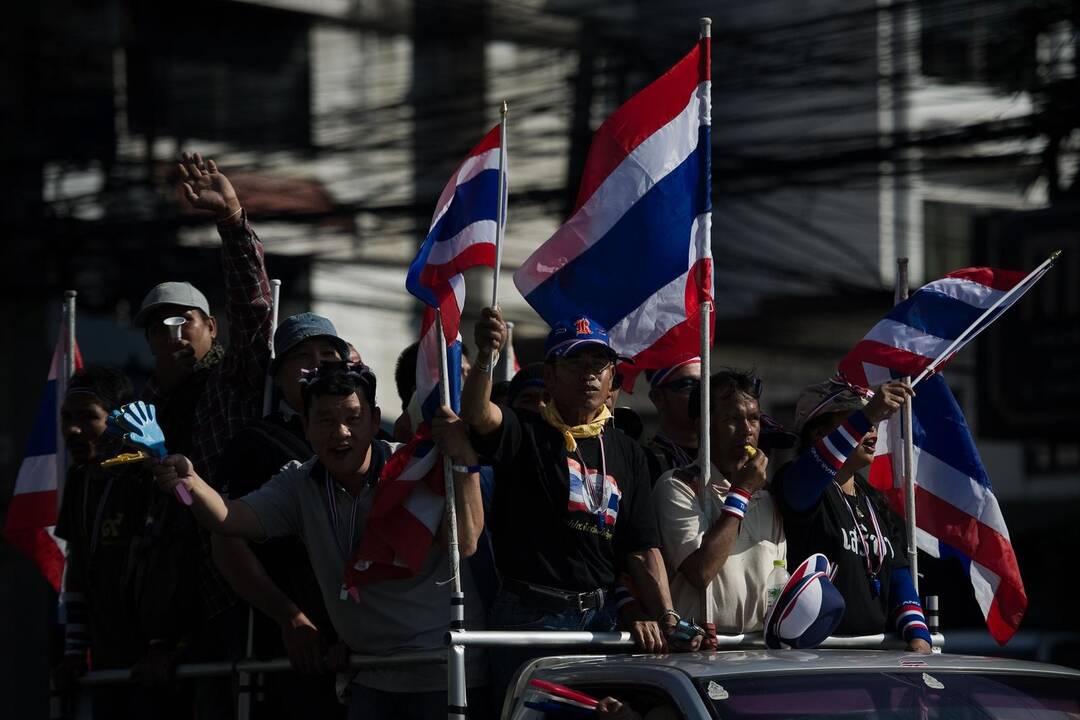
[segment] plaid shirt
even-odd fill
[[[221,238],[230,343],[224,357],[211,371],[194,411],[191,460],[197,473],[213,487],[225,493],[224,482],[215,477],[218,460],[230,440],[240,429],[261,416],[263,391],[271,341],[272,299],[269,281],[265,268],[263,247],[243,212],[237,222],[217,224]],[[208,534],[203,532],[205,555],[202,577],[203,595],[209,617],[213,617],[233,604],[235,597],[211,560]],[[143,398],[167,413],[170,397],[151,379],[145,387]]]

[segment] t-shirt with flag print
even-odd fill
[[[495,465],[494,513],[486,520],[492,531],[497,564],[501,577],[576,592],[611,588],[627,554],[660,546],[651,500],[651,486],[644,449],[609,424],[600,438],[579,438],[577,451],[566,451],[563,435],[535,413],[502,407],[503,424],[491,438],[474,438],[475,446]]]

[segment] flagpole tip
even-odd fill
[[[500,111],[503,118],[505,118],[508,113],[508,102],[504,99],[502,102]]]
[[[279,279],[274,278],[270,282],[271,286],[276,287],[280,287],[282,283],[283,282]]]
[[[711,27],[712,21],[710,17],[703,17],[699,19],[699,23],[700,33],[702,37],[711,37]]]
[[[1054,261],[1061,255],[1062,251],[1062,250],[1058,249],[1053,252],[1050,257],[1050,261]]]
[[[65,290],[64,295],[65,299],[70,299],[75,298],[78,294],[76,290]]]

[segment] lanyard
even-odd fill
[[[872,526],[877,539],[877,547],[875,555],[877,561],[875,566],[870,555],[870,544],[864,533],[855,513],[838,483],[834,481],[834,485],[839,493],[852,518],[854,526],[863,547],[863,553],[867,574],[876,596],[880,591],[880,581],[877,577],[883,567],[885,552],[885,541],[872,502],[867,498],[866,506],[869,513]],[[858,501],[858,489],[852,499],[857,505]]]
[[[367,488],[364,489],[354,497],[349,523],[349,527],[346,546],[342,547],[340,539],[341,535],[340,531],[341,527],[340,516],[334,483],[328,471],[324,470],[328,502],[329,514],[335,541],[343,560],[347,561],[351,555],[353,550],[358,509],[361,504],[361,496]]]
[[[597,436],[600,452],[600,474],[597,486],[591,481],[592,475],[580,451],[580,446],[574,450],[582,469],[582,475],[583,495],[588,509],[596,515],[598,523],[602,528],[605,522],[607,486],[606,459],[602,432]]]

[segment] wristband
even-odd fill
[[[482,466],[478,465],[461,465],[456,464],[452,465],[452,471],[459,473],[471,474],[480,472]]]
[[[677,624],[681,620],[681,616],[673,609],[666,609],[658,616],[657,621],[658,623],[662,623],[665,618],[669,616],[674,617]]]
[[[724,501],[723,512],[733,516],[741,520],[745,515],[751,495],[747,490],[732,486]]]
[[[226,217],[217,221],[218,224],[226,223],[232,220],[243,212],[243,208],[242,206]]]
[[[498,353],[493,353],[486,364],[481,361],[479,356],[473,366],[474,369],[486,374],[491,372],[498,361]]]

